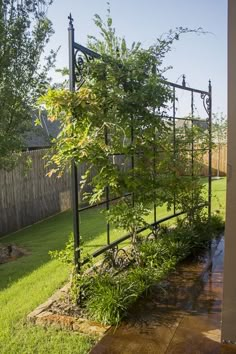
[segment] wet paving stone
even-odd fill
[[[223,259],[224,241],[223,238],[217,243],[213,243],[211,248],[200,261],[188,262],[178,267],[178,270],[173,273],[159,286],[153,287],[149,296],[140,300],[130,312],[128,318],[117,328],[111,328],[96,346],[92,350],[89,354],[186,354],[227,354],[236,353],[236,346],[221,344],[221,314],[223,283]]]

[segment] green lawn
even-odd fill
[[[49,259],[48,252],[50,250],[63,248],[65,243],[72,228],[72,217],[71,212],[67,211],[20,231],[0,239],[1,243],[13,243],[26,248],[31,254],[15,261],[0,266],[0,354],[7,354],[35,354],[46,353],[50,354],[57,353],[77,353],[81,354],[88,353],[94,339],[65,331],[60,331],[31,326],[25,322],[26,315],[38,305],[43,302],[68,279],[68,268],[57,261]],[[104,218],[96,210],[92,209],[83,213],[81,217],[81,231],[84,241],[84,252],[90,252],[106,243],[106,227]],[[218,210],[223,216],[225,207],[225,179],[213,181],[213,197],[212,210]],[[165,216],[166,211],[164,207],[158,209],[158,218]],[[112,241],[122,233],[112,229],[111,236]]]
[[[212,211],[215,212],[215,211],[219,211],[223,218],[225,218],[226,197],[226,178],[223,178],[219,180],[213,180],[212,185]]]

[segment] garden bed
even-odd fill
[[[79,277],[75,272],[68,284],[60,290],[45,303],[28,315],[28,319],[36,325],[51,326],[61,329],[65,329],[101,337],[111,325],[117,326],[127,315],[130,310],[140,298],[144,298],[156,286],[164,288],[169,276],[182,264],[191,266],[198,263],[203,272],[209,265],[205,256],[211,242],[211,253],[216,248],[222,228],[222,221],[217,216],[212,218],[210,224],[207,219],[196,225],[178,223],[175,228],[160,228],[158,235],[151,241],[143,237],[140,238],[136,246],[132,245],[131,249],[126,251],[120,250],[122,256],[118,256],[120,251],[112,250],[116,253],[107,253],[103,262],[99,262],[83,271]],[[61,258],[65,261],[65,254],[70,258],[67,250],[72,248],[68,242],[65,253],[59,252]],[[121,258],[128,255],[131,263],[127,264]],[[135,253],[129,251],[135,249]]]
[[[0,265],[5,263],[13,261],[20,257],[24,256],[29,254],[30,253],[26,250],[13,244],[1,245],[0,243]]]
[[[111,326],[102,324],[98,322],[92,321],[87,318],[85,310],[72,302],[70,294],[70,283],[68,283],[45,302],[39,306],[27,316],[28,321],[36,325],[45,326],[43,327],[53,326],[54,328],[68,330],[94,336],[101,338],[109,330]],[[151,290],[161,292],[166,288],[169,283],[170,279],[176,278],[178,274],[183,272],[183,268],[185,271],[195,269],[195,277],[198,277],[209,269],[211,265],[212,259],[220,239],[220,238],[213,240],[211,246],[211,257],[209,257],[209,250],[201,251],[199,254],[192,258],[188,257],[184,261],[180,262],[176,269],[169,274],[161,281],[153,285]],[[132,305],[131,310],[135,307]]]

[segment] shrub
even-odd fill
[[[191,253],[191,245],[190,238],[193,234],[192,230],[185,230],[181,233],[180,229],[177,228],[168,232],[164,231],[156,241],[150,242],[141,243],[139,247],[141,262],[144,266],[153,267],[160,267],[167,266],[167,263],[169,269],[173,268],[176,264],[176,263],[185,258]],[[184,231],[185,231],[186,235],[184,235]]]

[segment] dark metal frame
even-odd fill
[[[186,118],[176,117],[176,89],[188,91],[191,93],[191,115],[190,119],[193,128],[194,121],[207,122],[209,135],[208,162],[208,200],[207,204],[209,217],[211,216],[212,172],[212,151],[211,147],[212,133],[212,88],[210,80],[209,82],[208,91],[201,90],[186,86],[185,77],[183,74],[182,85],[166,81],[165,83],[171,87],[173,91],[173,104],[172,109],[173,115],[164,117],[173,120],[173,154],[176,155],[175,142],[176,120],[186,120]],[[73,92],[84,84],[84,71],[86,68],[86,63],[92,60],[102,58],[99,54],[75,42],[74,35],[73,19],[71,15],[69,17],[69,26],[68,30],[69,34],[69,89]],[[78,193],[79,193],[78,180],[78,176],[77,165],[73,159],[71,166],[72,188],[73,231],[74,233],[74,260],[77,272],[80,272],[81,263],[80,244],[80,236],[79,217],[80,213],[86,210],[104,205],[109,211],[110,203],[121,198],[119,197],[110,199],[109,186],[106,187],[105,194],[106,200],[95,205],[79,208]],[[118,253],[118,245],[122,242],[130,238],[132,234],[127,234],[110,243],[110,226],[107,222],[107,245],[95,251],[91,256],[96,257],[110,250],[113,257],[113,264],[119,263]],[[174,199],[174,210],[173,214],[161,219],[157,220],[157,205],[154,203],[154,222],[148,226],[143,227],[138,230],[139,234],[150,227],[152,230],[151,234],[155,237],[158,230],[158,225],[166,221],[186,213],[186,211],[176,211],[175,198]],[[203,120],[194,117],[194,94],[200,95],[207,115],[207,119]],[[194,143],[192,142],[191,153],[192,175],[193,177],[194,151]],[[105,129],[104,139],[106,144],[108,144],[108,133]],[[131,156],[131,165],[134,169],[134,156]],[[132,126],[131,128],[131,140],[134,138]],[[128,194],[126,196],[131,196],[134,205],[134,195]]]

